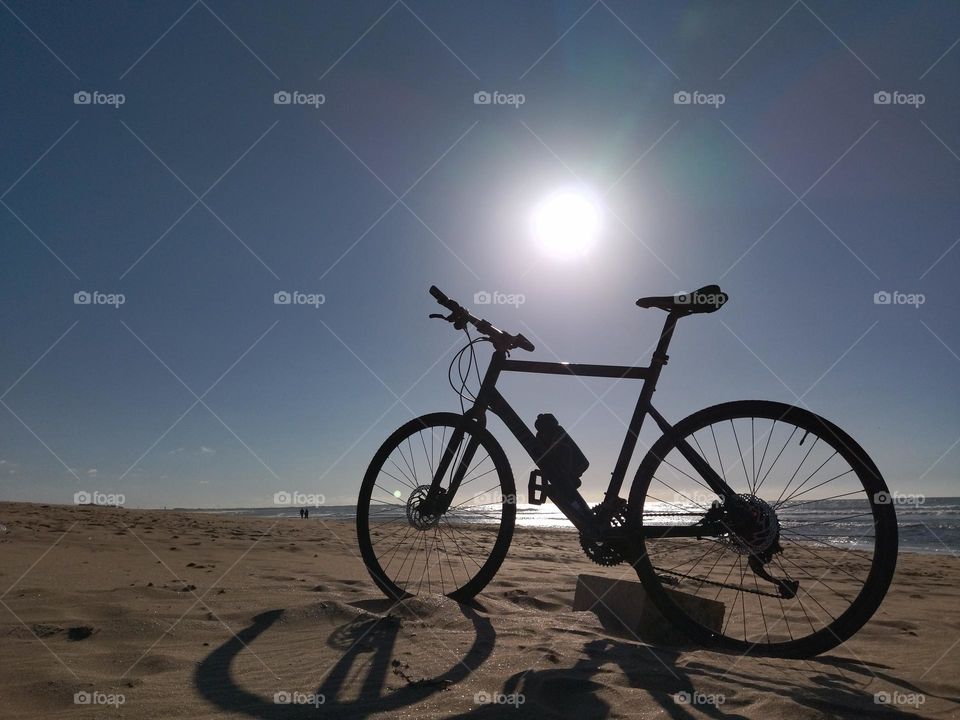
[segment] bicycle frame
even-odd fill
[[[500,418],[537,465],[546,449],[496,388],[497,380],[502,372],[515,372],[643,380],[643,384],[606,492],[604,504],[612,508],[619,495],[645,419],[648,413],[666,436],[671,437],[680,453],[700,475],[706,484],[725,501],[736,496],[728,484],[684,438],[677,437],[673,427],[653,406],[651,400],[663,367],[668,361],[667,351],[679,314],[669,313],[649,365],[642,367],[548,362],[510,359],[503,349],[495,349],[472,407],[463,414],[465,422],[477,421],[485,424],[485,411],[490,410]],[[613,537],[606,518],[594,516],[578,492],[567,495],[547,485],[547,495],[581,532],[592,537]],[[709,536],[723,532],[723,528],[710,522],[699,525],[665,526],[649,526],[643,531],[647,537],[678,537]],[[436,502],[439,489],[465,433],[465,428],[458,428],[452,435],[435,471],[427,502]],[[446,495],[446,501],[437,511],[444,512],[454,496],[473,458],[478,442],[473,439],[462,452]]]

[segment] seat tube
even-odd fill
[[[628,467],[636,447],[644,419],[650,407],[652,397],[663,366],[667,364],[668,358],[667,352],[678,316],[671,312],[667,317],[649,367],[649,373],[645,381],[636,405],[611,478],[611,482],[605,497],[611,501],[617,498],[622,487]]]

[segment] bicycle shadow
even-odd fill
[[[399,618],[389,614],[363,617],[337,627],[327,640],[328,646],[344,652],[325,675],[315,694],[323,697],[322,705],[278,703],[274,697],[261,695],[246,689],[241,685],[233,666],[241,654],[272,628],[283,615],[283,609],[272,610],[255,616],[250,625],[242,629],[203,659],[194,674],[194,685],[203,698],[222,710],[265,720],[316,720],[318,708],[342,718],[364,718],[373,713],[395,710],[420,703],[450,685],[464,680],[492,654],[496,636],[489,619],[477,613],[475,608],[461,603],[459,610],[473,626],[474,639],[466,653],[444,673],[426,680],[412,680],[397,668],[394,652],[401,624]],[[349,690],[356,699],[348,700],[341,697],[348,678],[365,669],[366,674],[357,693],[355,685]],[[387,599],[355,603],[362,609],[387,611],[392,605]],[[401,677],[407,684],[384,695],[386,682],[391,675]]]
[[[775,696],[823,714],[915,718],[923,713],[875,703],[874,692],[897,687],[954,702],[958,699],[934,695],[892,674],[888,666],[827,655],[807,660],[754,659],[741,663],[737,654],[716,654],[730,662],[697,659],[681,662],[694,645],[646,645],[627,638],[606,636],[587,640],[581,647],[581,656],[573,665],[515,672],[499,688],[501,703],[489,703],[492,688],[472,688],[475,707],[450,718],[489,720],[511,713],[518,717],[600,719],[624,712],[620,702],[615,708],[607,698],[619,695],[624,687],[646,691],[667,716],[681,720],[702,716],[727,719],[751,717],[756,707],[742,707],[754,697]],[[315,691],[325,699],[321,706],[275,703],[273,696],[254,693],[241,685],[234,666],[241,654],[271,630],[284,613],[278,609],[256,615],[251,624],[212,651],[200,664],[194,674],[194,685],[204,699],[222,710],[266,720],[317,718],[318,708],[344,718],[363,718],[418,705],[450,686],[464,681],[492,655],[497,636],[482,604],[457,605],[473,629],[473,641],[461,660],[440,675],[415,681],[396,669],[400,620],[388,612],[392,605],[387,599],[356,602],[355,607],[379,614],[362,616],[335,628],[325,644],[342,653]],[[616,666],[625,678],[610,683],[611,666]],[[406,682],[396,690],[386,687],[390,677]],[[358,687],[356,675],[366,672]],[[504,707],[512,696],[515,706]]]
[[[917,693],[924,692],[913,684],[887,673],[888,666],[827,656],[806,660],[761,660],[770,672],[757,672],[757,665],[737,670],[737,655],[729,654],[729,665],[693,661],[681,666],[676,662],[689,648],[656,646],[609,638],[589,640],[582,646],[583,656],[573,666],[515,673],[502,684],[500,704],[489,703],[453,717],[464,720],[484,720],[503,717],[507,711],[504,706],[512,698],[523,697],[523,703],[517,706],[527,717],[562,718],[575,717],[579,720],[604,720],[615,710],[622,714],[624,707],[613,707],[599,694],[610,687],[594,680],[599,675],[609,673],[609,665],[616,664],[626,677],[629,687],[646,690],[669,717],[681,720],[705,716],[713,718],[755,718],[755,708],[745,707],[742,713],[731,705],[737,702],[735,691],[703,690],[704,685],[717,688],[719,678],[727,685],[757,695],[774,695],[828,716],[880,716],[894,718],[923,718],[922,710],[913,711],[875,703],[871,682],[877,680]],[[954,702],[958,699],[934,695],[926,691],[927,697],[938,697]],[[785,662],[796,665],[784,673]]]

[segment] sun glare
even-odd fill
[[[587,193],[577,190],[561,190],[545,198],[535,209],[532,216],[532,227],[535,240],[544,251],[555,257],[569,259],[584,256],[596,242],[600,228],[600,212],[597,204]]]

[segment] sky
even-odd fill
[[[445,372],[463,337],[426,315],[439,310],[426,291],[432,283],[502,328],[531,338],[538,359],[645,365],[664,316],[635,306],[635,298],[719,283],[731,298],[722,311],[681,321],[654,402],[671,421],[716,402],[758,398],[801,404],[843,426],[873,457],[894,491],[960,496],[960,299],[956,293],[960,232],[960,5],[938,2],[633,3],[614,0],[571,2],[133,2],[63,3],[5,0],[0,8],[0,332],[0,499],[70,503],[80,491],[122,494],[130,507],[268,506],[277,491],[323,494],[328,504],[352,504],[368,461],[392,430],[417,414],[459,407]],[[500,388],[528,423],[540,412],[554,412],[591,461],[582,492],[596,500],[606,483],[640,387],[633,382],[518,375],[503,377]],[[529,216],[543,197],[572,186],[598,197],[601,227],[592,250],[575,260],[553,258],[534,241]],[[499,421],[490,421],[522,488],[532,464]],[[279,292],[300,292],[311,304],[274,304]],[[656,435],[646,428],[628,478]],[[483,292],[514,302],[476,306]],[[485,91],[503,102],[476,103]]]

